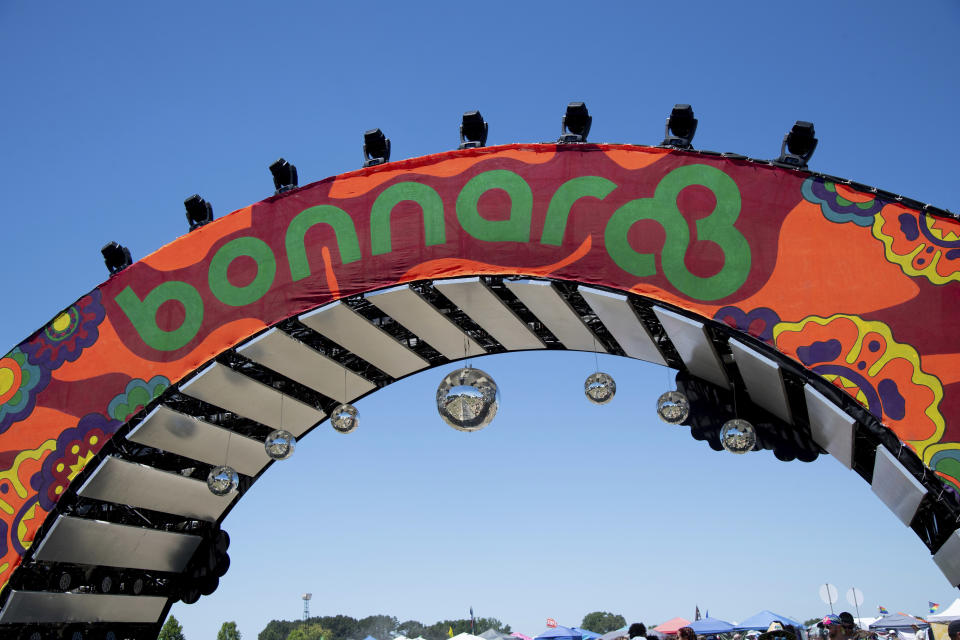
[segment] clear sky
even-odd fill
[[[303,184],[360,167],[363,130],[380,126],[392,140],[394,160],[455,148],[460,114],[479,107],[490,126],[489,144],[554,140],[566,102],[583,99],[594,117],[591,141],[658,144],[672,104],[691,103],[700,122],[695,147],[772,158],[795,119],[814,121],[820,142],[811,167],[960,211],[957,183],[960,6],[953,0],[914,2],[492,2],[474,3],[30,2],[6,0],[0,4],[0,189],[4,282],[0,343],[10,348],[107,277],[99,247],[115,239],[141,258],[187,231],[182,199],[197,192],[222,215],[273,194],[268,165],[281,155],[297,166]],[[602,356],[600,366],[618,380],[618,397],[608,407],[591,406],[582,395],[582,381],[594,368],[590,354],[544,353],[489,357],[473,363],[491,373],[502,389],[502,412],[488,429],[471,435],[453,431],[438,419],[431,398],[444,370],[423,372],[360,402],[361,428],[347,437],[324,426],[301,442],[292,460],[274,466],[223,523],[233,538],[231,569],[213,596],[173,608],[190,640],[213,638],[222,621],[233,620],[250,640],[273,618],[299,618],[302,592],[313,592],[312,614],[389,614],[426,623],[469,615],[497,617],[530,636],[543,631],[546,616],[573,626],[589,611],[608,610],[649,624],[707,609],[714,616],[737,621],[765,608],[803,619],[828,612],[816,593],[822,581],[863,590],[868,614],[878,607],[923,614],[929,599],[947,606],[957,596],[918,539],[875,498],[867,484],[829,457],[810,464],[778,462],[768,451],[738,457],[716,452],[655,418],[654,399],[671,385],[666,370],[643,363]]]

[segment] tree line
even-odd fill
[[[470,619],[441,620],[427,626],[416,620],[399,621],[396,617],[385,615],[373,615],[358,619],[344,615],[312,617],[304,621],[271,620],[257,636],[257,640],[362,640],[368,636],[381,640],[389,640],[397,635],[412,638],[422,637],[428,640],[447,640],[450,636],[465,632],[479,634],[490,629],[509,636],[512,627],[496,618],[488,617],[475,618],[472,625]],[[580,626],[602,634],[622,627],[626,624],[624,616],[598,611],[586,614]],[[186,640],[182,627],[172,614],[162,628],[158,640]],[[235,622],[224,622],[216,640],[242,640]]]

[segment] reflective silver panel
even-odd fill
[[[656,346],[647,328],[638,318],[626,296],[583,286],[579,286],[578,290],[580,294],[623,349],[627,356],[666,366],[666,362]]]
[[[909,526],[916,512],[920,502],[927,492],[925,488],[896,458],[896,457],[882,445],[877,447],[871,489],[905,525]]]
[[[367,295],[367,299],[406,328],[418,336],[446,357],[452,360],[460,359],[469,356],[486,355],[486,351],[445,316],[406,285]]]
[[[790,409],[780,368],[777,363],[735,339],[730,339],[729,344],[749,395],[754,402],[786,422],[793,423],[792,414]]]
[[[933,556],[934,561],[952,586],[960,586],[960,530],[953,533]]]
[[[163,405],[159,405],[127,436],[128,440],[204,462],[213,465],[227,464],[240,473],[251,476],[257,475],[270,460],[266,453],[263,442],[237,434],[194,417],[177,412]]]
[[[703,324],[676,313],[660,307],[654,307],[653,309],[667,334],[687,368],[694,375],[724,388],[729,388],[729,382],[719,357],[716,352]]]
[[[300,316],[299,321],[337,343],[393,377],[398,378],[427,367],[429,363],[411,350],[355,312],[346,305],[338,301]]]
[[[64,516],[58,516],[50,530],[37,547],[36,558],[41,561],[60,562],[174,572],[181,573],[202,540],[199,536]]]
[[[516,296],[553,334],[568,349],[587,351],[607,352],[605,347],[595,339],[593,334],[583,322],[579,316],[559,294],[548,281],[533,280],[505,280],[504,283]]]
[[[462,310],[476,323],[508,350],[512,351],[520,350],[542,349],[546,347],[526,324],[522,321],[477,277],[438,281],[434,281],[434,287]]]
[[[23,623],[109,622],[152,623],[158,622],[168,599],[161,596],[138,596],[120,595],[18,591],[14,589],[0,614],[0,624]]]
[[[110,456],[95,470],[77,492],[81,496],[169,513],[202,520],[216,521],[237,495],[231,494],[221,497],[215,496],[208,490],[206,482],[197,480],[174,473],[158,470],[148,466],[132,463]]]
[[[325,417],[325,413],[262,383],[215,362],[209,366],[180,388],[181,392],[276,429],[284,428],[298,437],[304,432],[318,423]]]
[[[342,403],[351,401],[375,389],[374,384],[344,367],[334,360],[318,352],[309,346],[281,331],[274,328],[242,346],[237,348],[237,352],[283,375]]]
[[[814,441],[848,468],[852,468],[854,431],[855,420],[848,415],[808,384],[804,388],[811,431]]]

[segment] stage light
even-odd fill
[[[296,167],[288,162],[283,158],[280,158],[270,166],[269,169],[273,177],[275,189],[275,193],[279,194],[297,188],[298,184],[298,176]]]
[[[191,231],[214,220],[213,215],[212,205],[197,194],[193,194],[184,201],[186,216]]]
[[[693,108],[688,104],[675,104],[665,125],[665,138],[660,146],[669,146],[681,149],[690,149],[697,127],[698,121],[694,116]]]
[[[571,143],[586,142],[592,123],[592,116],[589,115],[586,105],[582,102],[570,102],[567,107],[565,114],[562,119],[562,134],[558,140],[559,143]]]
[[[368,167],[385,163],[390,161],[391,144],[390,141],[379,128],[365,131],[364,136],[363,154],[365,158],[363,166]]]
[[[585,381],[584,386],[585,394],[590,402],[600,405],[606,404],[612,400],[616,392],[616,384],[613,378],[609,374],[602,372],[596,372],[588,377]]]
[[[102,247],[101,252],[108,270],[111,275],[115,275],[133,263],[129,249],[115,242],[110,242]]]
[[[486,144],[488,132],[488,123],[484,121],[482,116],[479,111],[472,111],[463,113],[462,122],[460,126],[460,142],[459,149],[475,148],[485,146]]]
[[[806,168],[813,154],[818,142],[815,136],[814,124],[804,121],[796,121],[792,128],[784,137],[780,156],[776,162],[798,168]]]

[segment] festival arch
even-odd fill
[[[810,461],[827,452],[860,475],[903,523],[915,531],[951,584],[960,585],[960,338],[950,321],[960,316],[960,222],[950,213],[846,180],[728,154],[625,145],[583,144],[514,144],[454,151],[367,168],[287,191],[197,228],[119,272],[58,315],[0,359],[0,635],[13,638],[153,638],[174,602],[212,593],[229,564],[223,518],[272,462],[263,448],[267,434],[281,427],[299,438],[326,421],[332,410],[419,371],[486,354],[537,349],[595,350],[672,367],[691,405],[690,433],[720,451],[719,425],[736,416],[756,425],[758,445],[782,460]],[[225,461],[239,473],[239,488],[224,497],[208,492],[207,474]]]

